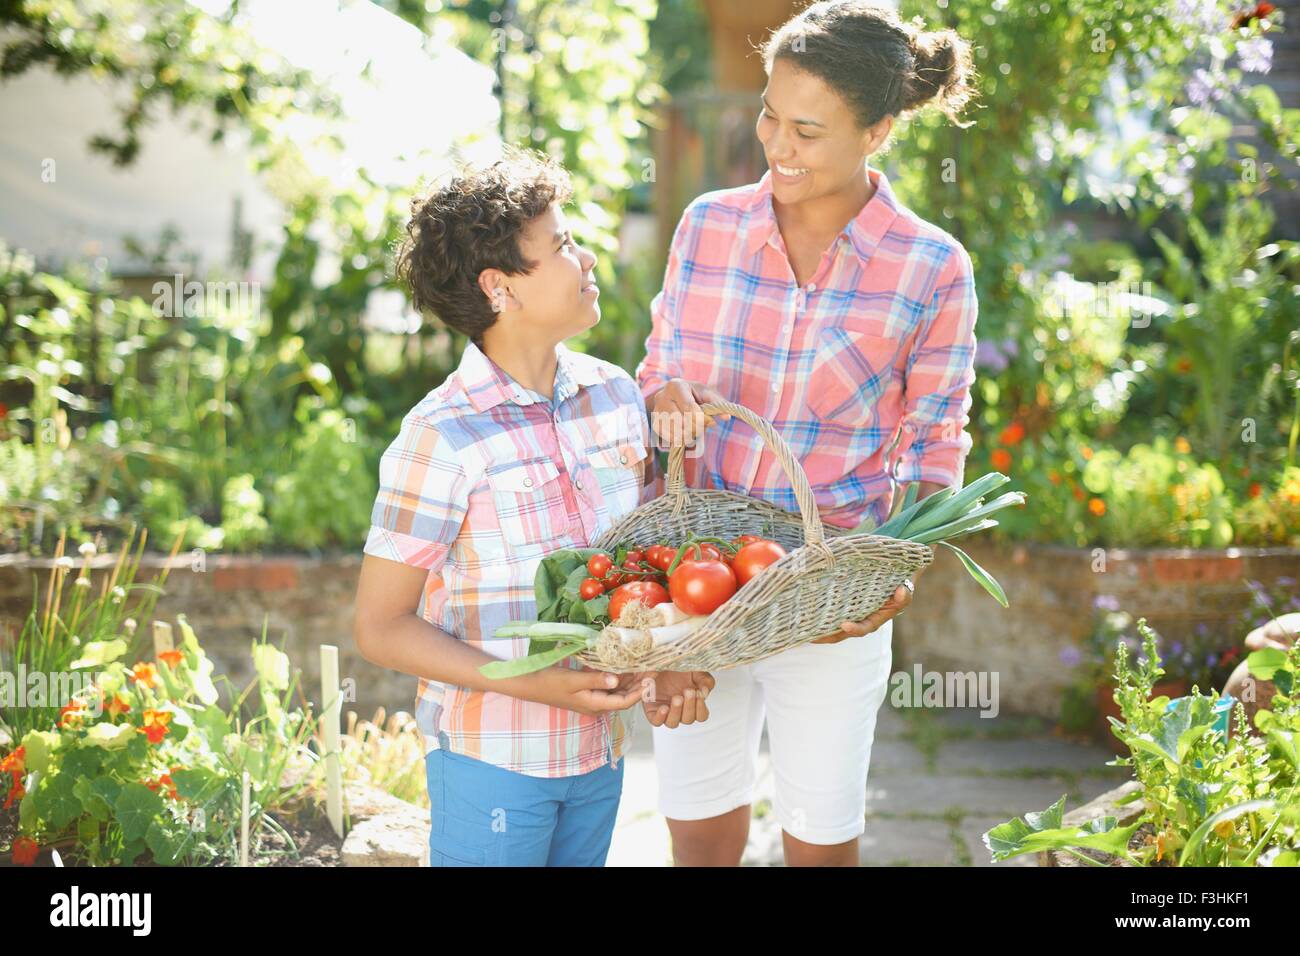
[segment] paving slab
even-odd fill
[[[1127,775],[1127,769],[1106,767],[1106,762],[1115,756],[1105,748],[1046,738],[994,739],[971,738],[942,742],[938,748],[935,765],[936,772],[960,772],[973,770],[988,773],[1003,771],[1038,771],[1045,776],[1052,770],[1074,773],[1095,773],[1099,775]]]
[[[1046,808],[1066,793],[1068,802],[1079,797],[1072,793],[1072,783],[1062,778],[1024,778],[942,775],[918,773],[880,774],[868,779],[866,809],[868,814],[910,815],[921,814],[938,816],[950,812],[960,812],[1017,815]]]
[[[865,831],[859,842],[859,859],[862,866],[953,866],[958,862],[948,823],[941,820],[893,820],[869,819]]]

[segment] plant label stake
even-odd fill
[[[337,836],[343,837],[342,788],[339,754],[339,741],[341,702],[339,691],[338,650],[336,646],[321,644],[320,657],[322,713],[320,720],[320,731],[326,766],[326,804],[328,818]]]
[[[163,621],[154,621],[152,627],[152,634],[156,659],[164,652],[174,650],[174,644],[171,624]]]
[[[249,814],[250,780],[249,773],[245,770],[242,775],[242,789],[241,812],[239,858],[239,866],[248,867],[249,837]]]

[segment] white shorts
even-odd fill
[[[763,723],[766,716],[775,789],[774,814],[784,830],[801,841],[821,845],[843,843],[863,834],[867,778],[877,713],[886,696],[892,663],[892,619],[869,635],[826,645],[804,644],[759,662],[715,672],[716,685],[707,698],[710,716],[705,722],[673,728],[652,727],[661,814],[670,819],[689,821],[720,816],[752,801]]]

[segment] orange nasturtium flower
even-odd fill
[[[1094,497],[1089,500],[1088,506],[1091,513],[1096,516],[1101,516],[1105,514],[1106,510],[1106,505],[1101,499]]]
[[[1090,460],[1093,455],[1093,450],[1088,445],[1080,445],[1080,455],[1086,460]]]
[[[13,785],[3,805],[3,809],[9,809],[16,800],[20,800],[25,796],[26,792],[20,775],[15,774],[13,778]]]
[[[1189,443],[1185,437],[1181,436],[1176,438],[1174,444],[1175,450],[1180,454],[1189,454],[1191,449]]]
[[[7,772],[21,775],[24,771],[25,751],[25,747],[21,745],[0,761],[0,773]]]
[[[61,728],[69,727],[78,724],[84,715],[85,703],[81,698],[74,698],[66,705],[60,709],[57,726]]]
[[[1049,471],[1048,477],[1052,484],[1056,485],[1060,485],[1062,480],[1058,471],[1054,469]]]
[[[178,650],[173,649],[160,652],[158,655],[159,660],[174,669],[181,661],[183,657],[182,652]]]
[[[104,708],[110,715],[110,717],[116,717],[130,710],[130,702],[119,694],[114,693],[105,703]]]
[[[1072,493],[1076,500],[1083,501],[1086,497],[1085,491],[1076,485],[1073,488]]]
[[[999,441],[1003,444],[1009,446],[1013,446],[1019,443],[1023,438],[1025,434],[1024,426],[1019,422],[1013,422],[1002,431]]]
[[[154,665],[150,663],[138,663],[133,667],[132,672],[128,674],[128,678],[134,682],[140,683],[147,687],[154,688],[158,685],[158,677],[156,669]]]
[[[14,840],[12,850],[12,860],[15,865],[32,866],[38,855],[39,847],[35,840],[29,837],[21,836]]]
[[[1258,482],[1252,482],[1247,490],[1248,497],[1253,498],[1259,497],[1262,492],[1262,485]]]
[[[159,744],[168,732],[168,725],[172,716],[171,712],[151,709],[146,709],[143,714],[144,726],[137,728],[137,732],[145,733],[149,743]]]
[[[1002,448],[996,448],[991,454],[991,462],[996,471],[1005,472],[1009,470],[1012,460],[1010,453]]]

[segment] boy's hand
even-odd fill
[[[527,699],[590,716],[629,708],[641,698],[644,692],[640,682],[635,679],[635,675],[617,675],[587,670],[581,671],[562,666],[551,666],[531,675],[530,691],[527,695]]]
[[[644,713],[652,726],[666,726],[673,729],[682,724],[689,724],[708,720],[709,712],[705,700],[710,692],[716,685],[716,680],[708,672],[659,672],[649,671],[635,675],[639,686],[643,686],[642,703]]]

